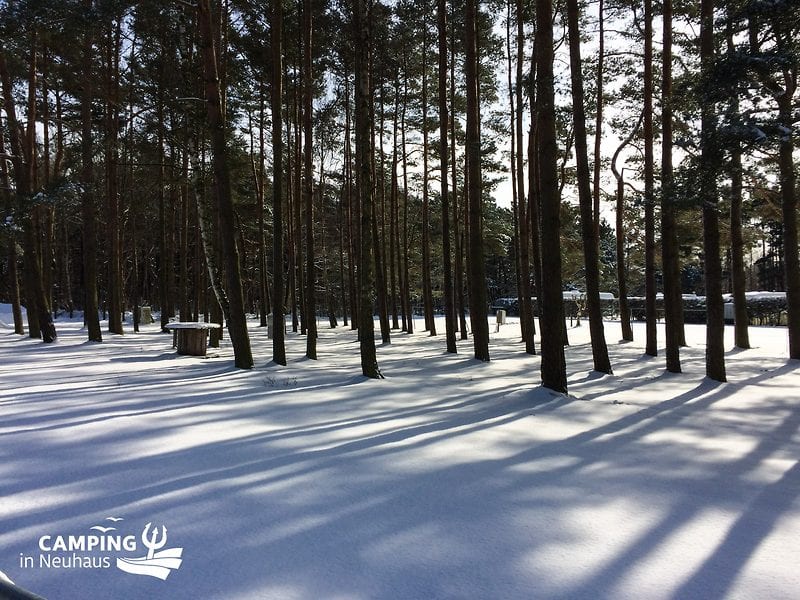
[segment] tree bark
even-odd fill
[[[465,54],[466,108],[467,196],[469,218],[469,292],[470,318],[473,334],[474,357],[487,363],[490,359],[489,350],[488,305],[486,285],[483,233],[483,211],[481,157],[479,76],[479,46],[477,29],[478,7],[478,0],[467,0],[466,13],[466,50]]]
[[[522,293],[521,314],[524,318],[523,336],[527,354],[536,354],[534,338],[535,330],[532,301],[530,257],[530,205],[526,202],[525,189],[523,139],[523,73],[524,51],[524,5],[523,0],[516,0],[516,23],[517,29],[516,42],[517,46],[516,61],[515,96],[516,103],[515,128],[515,165],[517,190],[519,221],[520,280]]]
[[[414,333],[413,316],[413,309],[411,304],[410,287],[409,229],[408,159],[408,148],[406,142],[406,117],[408,93],[408,71],[404,56],[403,64],[404,86],[401,114],[401,124],[402,132],[401,136],[402,156],[403,184],[403,249],[402,254],[403,260],[401,292],[403,296],[403,311],[406,317],[406,331],[409,335]]]
[[[282,128],[283,124],[282,112],[283,92],[283,55],[282,51],[283,21],[283,8],[281,0],[271,0],[271,29],[270,33],[272,61],[272,83],[271,96],[273,175],[272,189],[273,195],[273,287],[272,313],[273,325],[273,362],[286,366],[284,299],[285,290],[283,236],[283,155],[284,149]]]
[[[429,191],[428,187],[429,177],[428,153],[429,147],[427,122],[428,118],[428,79],[427,75],[428,39],[428,26],[423,24],[422,65],[421,99],[422,119],[422,145],[423,163],[422,186],[422,278],[423,308],[425,324],[425,330],[429,331],[431,336],[436,335],[433,306],[431,275],[430,222]],[[427,1],[426,4],[422,21],[427,22]]]
[[[461,213],[459,206],[459,188],[458,183],[456,121],[455,116],[450,119],[451,159],[451,164],[453,188],[452,198],[453,206],[453,227],[454,249],[455,254],[454,265],[455,308],[461,340],[468,339],[463,279],[464,275],[462,232],[460,224]],[[453,57],[450,63],[450,103],[452,107],[456,107],[455,49],[456,45],[455,28],[451,23],[450,32],[450,38]]]
[[[447,11],[446,0],[437,0],[438,65],[439,137],[440,175],[443,263],[443,284],[446,342],[446,349],[448,353],[457,353],[455,330],[455,321],[452,268],[449,195],[448,176],[448,135],[449,115],[447,97],[448,50],[447,37]]]
[[[538,155],[540,186],[541,239],[542,245],[542,287],[540,291],[541,369],[542,385],[557,392],[567,393],[566,367],[562,332],[563,322],[563,300],[561,280],[560,207],[558,187],[557,144],[555,114],[553,28],[553,8],[551,0],[536,0],[536,14],[537,30],[535,40],[535,51],[537,59],[537,95]]]
[[[604,0],[598,0],[598,45],[597,54],[598,58],[596,74],[596,105],[593,165],[593,181],[592,192],[595,235],[598,240],[600,236],[600,201],[601,191],[600,186],[602,133],[604,98],[603,94],[605,51],[605,9]]]
[[[781,189],[781,204],[783,220],[784,262],[788,313],[789,358],[800,359],[800,257],[798,253],[797,204],[796,191],[796,176],[793,157],[794,147],[792,128],[792,101],[796,85],[796,74],[785,74],[786,89],[783,95],[779,97],[779,122],[787,133],[781,137],[779,149],[779,162]]]
[[[624,222],[625,205],[624,182],[624,168],[617,170],[617,161],[620,154],[629,143],[633,140],[642,124],[645,112],[642,112],[637,123],[632,129],[627,137],[617,148],[612,158],[611,169],[617,183],[616,192],[616,219],[615,224],[617,276],[620,316],[623,341],[633,341],[633,335],[627,288],[627,264],[625,250],[625,242],[626,236]]]
[[[354,0],[355,91],[356,101],[355,115],[356,149],[356,193],[359,200],[361,229],[359,253],[359,337],[362,374],[370,378],[383,378],[378,365],[375,346],[373,308],[375,296],[374,283],[375,269],[372,227],[374,192],[371,168],[371,158],[372,144],[370,139],[372,130],[371,115],[372,92],[370,70],[372,47],[371,8],[371,0]]]
[[[657,317],[656,300],[655,259],[656,255],[654,190],[653,125],[653,61],[652,0],[644,0],[644,58],[643,75],[644,97],[644,189],[645,233],[645,295],[646,341],[645,353],[650,356],[657,356]]]
[[[663,0],[663,43],[662,90],[662,148],[661,177],[662,181],[661,200],[662,268],[663,274],[666,354],[666,371],[676,373],[681,372],[680,353],[683,325],[681,285],[676,226],[672,155],[673,147],[672,122],[672,0]]]
[[[313,21],[311,0],[303,0],[303,133],[304,143],[303,166],[303,190],[305,210],[306,248],[306,291],[305,295],[306,317],[306,358],[317,360],[316,292],[316,276],[314,239],[313,166],[312,154],[313,150],[313,95],[312,50]]]
[[[378,132],[379,146],[377,150],[379,169],[377,180],[380,191],[380,220],[378,216],[378,201],[373,202],[373,239],[375,258],[375,264],[377,303],[382,344],[391,344],[391,330],[390,326],[387,293],[386,268],[385,262],[386,258],[385,244],[383,242],[386,238],[385,224],[386,206],[386,194],[383,139],[384,133],[385,108],[384,97],[384,86],[379,84],[381,90],[379,103],[380,117]],[[373,135],[373,140],[377,137]]]
[[[213,42],[213,25],[209,0],[201,0],[198,4],[198,21],[201,44],[206,100],[207,119],[211,138],[212,160],[212,167],[214,175],[214,188],[219,218],[221,247],[225,266],[226,289],[230,305],[230,316],[227,323],[230,337],[234,352],[234,361],[236,368],[252,369],[253,361],[246,321],[238,251],[236,246],[234,214],[225,133],[225,119],[222,110],[222,95],[218,73],[217,59]]]
[[[749,320],[746,303],[746,276],[744,260],[744,242],[742,226],[743,186],[743,173],[741,143],[737,140],[732,142],[730,154],[731,205],[730,209],[731,265],[732,290],[734,309],[734,343],[737,348],[750,349],[749,336]],[[731,56],[735,51],[732,28],[729,24],[726,31],[727,43],[727,51]],[[738,94],[738,89],[732,98],[730,110],[733,115],[738,115],[740,110]]]
[[[584,94],[581,67],[579,17],[578,0],[567,0],[567,5],[573,108],[579,203],[585,268],[586,302],[590,325],[590,332],[594,370],[608,374],[612,373],[604,332],[599,284],[600,275],[599,264],[599,241],[592,214],[592,199],[588,158],[587,139],[583,98]]]
[[[92,70],[93,58],[93,43],[91,31],[87,30],[84,35],[83,68],[81,107],[82,139],[81,143],[82,169],[81,181],[83,188],[82,208],[83,224],[83,266],[85,295],[84,306],[84,317],[89,341],[102,341],[98,310],[98,284],[97,261],[95,186],[93,166],[92,119],[93,83],[94,75]],[[91,11],[92,0],[87,0],[83,3],[87,11]]]
[[[701,124],[700,195],[702,203],[703,230],[704,266],[706,301],[706,375],[710,378],[722,382],[726,381],[724,350],[724,318],[721,283],[722,271],[720,255],[718,200],[716,177],[720,161],[720,151],[716,134],[716,118],[713,103],[701,99]],[[713,67],[714,55],[713,20],[714,0],[701,0],[700,56],[701,60],[701,76],[703,81],[710,81],[708,75]]]
[[[398,310],[398,288],[399,254],[400,247],[399,240],[399,211],[398,206],[399,202],[398,165],[398,151],[399,97],[399,76],[396,76],[395,83],[392,140],[392,150],[391,175],[389,247],[390,245],[389,260],[390,293],[391,299],[392,329],[400,329],[400,324]],[[402,319],[405,321],[405,314]]]
[[[108,31],[108,40],[106,49],[107,85],[106,118],[106,160],[107,220],[109,272],[109,308],[108,331],[115,334],[124,334],[123,323],[123,309],[121,254],[122,254],[119,217],[119,192],[117,166],[119,157],[118,138],[119,108],[119,60],[121,33],[121,18],[114,27]]]

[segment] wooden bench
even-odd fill
[[[173,331],[173,346],[177,348],[177,353],[182,355],[201,356],[206,356],[208,334],[209,330],[221,327],[220,324],[204,322],[174,322],[166,324],[165,328]]]

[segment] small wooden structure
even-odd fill
[[[201,356],[206,356],[208,336],[209,330],[221,327],[218,323],[198,322],[173,322],[166,325],[166,329],[173,331],[173,346],[177,347],[177,353],[182,355]]]

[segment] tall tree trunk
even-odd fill
[[[707,322],[706,329],[706,375],[710,378],[719,381],[726,381],[724,350],[724,313],[721,288],[722,268],[720,254],[718,201],[716,177],[720,162],[720,151],[717,138],[715,108],[712,102],[701,100],[701,122],[700,195],[702,203],[704,266]],[[713,16],[714,6],[713,0],[701,0],[700,56],[701,60],[701,76],[703,81],[710,81],[708,76],[713,68],[714,54]]]
[[[628,136],[617,148],[612,159],[611,168],[617,182],[616,191],[616,220],[615,224],[617,276],[620,318],[623,341],[633,341],[633,333],[631,325],[631,317],[628,299],[627,284],[627,259],[625,251],[625,243],[626,235],[624,223],[625,203],[624,184],[624,169],[617,170],[617,160],[620,154],[636,135],[642,123],[644,114],[642,111],[638,123],[632,129]]]
[[[796,86],[796,73],[785,73],[786,91],[778,98],[779,106],[779,121],[784,130],[790,132],[781,138],[779,149],[779,161],[783,226],[785,282],[787,296],[788,316],[789,354],[790,359],[800,359],[800,257],[798,253],[797,204],[796,191],[796,176],[793,156],[794,148],[792,124],[793,104],[792,100]]]
[[[672,0],[663,0],[663,13],[662,119],[661,206],[662,264],[664,295],[665,332],[666,344],[666,370],[675,373],[681,372],[680,353],[683,325],[681,285],[676,225],[672,155],[673,147],[672,124]]]
[[[600,187],[602,134],[604,99],[604,87],[605,41],[605,9],[604,0],[598,0],[598,39],[596,81],[596,92],[595,125],[593,164],[593,184],[592,188],[593,212],[595,235],[599,241],[600,233],[600,201],[601,191]]]
[[[189,250],[190,220],[190,195],[189,154],[185,150],[182,154],[180,196],[180,220],[178,229],[180,233],[180,270],[179,279],[180,283],[178,295],[180,304],[180,321],[192,321],[193,317],[191,309],[191,294],[189,284],[189,265],[190,261]],[[185,134],[187,142],[191,134],[187,131]]]
[[[55,217],[55,207],[51,205],[43,207],[43,236],[41,240],[41,261],[43,284],[48,307],[52,310],[55,317],[58,308],[54,304],[54,271]],[[43,173],[41,179],[45,188],[49,190],[51,183],[50,152],[50,120],[49,83],[49,71],[50,55],[46,43],[42,49],[42,117],[43,156],[42,165]]]
[[[399,202],[398,165],[398,134],[399,112],[399,75],[395,79],[394,109],[393,116],[391,178],[389,248],[390,246],[389,266],[392,324],[392,329],[400,329],[398,314],[398,282],[399,262],[399,211],[398,206]],[[403,319],[405,322],[405,314]]]
[[[344,257],[345,253],[344,246],[344,239],[346,228],[344,209],[344,205],[347,187],[346,183],[347,175],[347,167],[346,162],[343,165],[343,181],[338,209],[339,270],[339,276],[342,314],[344,327],[348,327],[348,300],[347,287],[345,283],[346,279],[344,264]]]
[[[447,11],[446,0],[437,0],[438,60],[439,138],[442,234],[443,256],[443,287],[446,337],[446,348],[448,353],[457,353],[455,330],[455,323],[451,247],[449,195],[448,176],[448,133],[449,115],[447,99],[448,50],[447,37]]]
[[[167,212],[165,170],[166,155],[164,149],[165,133],[166,129],[164,99],[165,80],[166,76],[163,60],[159,69],[158,97],[156,107],[156,115],[158,124],[157,143],[158,168],[157,181],[159,221],[159,263],[158,278],[161,331],[167,332],[166,326],[173,315],[174,309],[170,292],[169,275],[173,268],[173,257],[170,251],[169,237],[170,227],[167,218]],[[161,43],[163,49],[166,44],[166,40],[162,38]]]
[[[212,160],[212,167],[214,175],[214,188],[219,217],[221,246],[225,268],[226,290],[230,305],[230,316],[227,324],[234,353],[234,361],[236,368],[252,369],[253,363],[245,312],[238,251],[236,246],[234,210],[231,194],[230,174],[227,156],[227,146],[225,136],[225,118],[222,109],[222,99],[216,54],[213,43],[213,24],[209,0],[201,0],[198,5],[198,21],[202,52],[203,69],[205,85],[207,120],[211,138]]]
[[[349,92],[349,75],[345,75],[345,141],[344,146],[345,168],[345,183],[347,203],[347,220],[348,242],[347,252],[348,256],[348,284],[351,320],[351,329],[356,330],[358,326],[358,297],[355,273],[356,269],[357,229],[355,221],[356,216],[353,180],[353,155],[351,139],[351,106]]]
[[[490,361],[489,348],[489,337],[483,232],[483,214],[480,123],[479,68],[479,49],[477,25],[478,0],[467,0],[466,11],[466,51],[465,55],[466,105],[467,200],[469,209],[469,290],[470,317],[473,334],[474,355],[476,359],[486,362]]]
[[[192,180],[191,185],[194,195],[200,239],[208,277],[208,282],[213,292],[215,301],[211,301],[210,321],[216,323],[222,323],[230,313],[228,297],[223,285],[223,270],[219,260],[220,254],[218,247],[218,224],[214,217],[214,212],[209,205],[203,179],[203,166],[206,160],[200,160],[197,155],[196,149],[192,146]],[[209,340],[209,347],[218,348],[222,335],[222,327],[211,330]]]
[[[282,132],[283,121],[282,116],[283,88],[283,54],[282,50],[283,22],[283,8],[281,0],[271,0],[271,29],[270,33],[272,62],[272,83],[271,96],[273,175],[272,189],[273,195],[273,298],[272,303],[273,327],[273,359],[276,364],[286,365],[285,338],[284,295],[285,291],[283,233],[283,156],[284,148]]]
[[[537,59],[537,105],[538,149],[542,255],[542,284],[540,292],[541,366],[542,385],[557,392],[567,393],[566,367],[562,332],[563,322],[563,300],[561,280],[560,207],[558,187],[557,142],[555,116],[553,28],[553,8],[551,0],[536,0],[536,24],[535,51]]]
[[[109,261],[109,309],[108,332],[116,334],[123,334],[123,305],[121,260],[121,242],[119,216],[119,196],[117,166],[119,157],[118,140],[119,106],[119,55],[121,47],[121,20],[118,20],[115,27],[109,29],[106,51],[107,78],[106,127],[107,242],[109,249],[108,257]]]
[[[653,127],[653,63],[652,0],[644,0],[644,60],[643,75],[644,97],[644,179],[645,243],[645,277],[646,355],[657,356],[657,333],[656,324],[657,320],[656,297],[655,258],[656,254],[654,190]]]
[[[586,304],[589,315],[591,340],[594,370],[608,374],[612,373],[604,332],[599,285],[600,274],[599,265],[599,243],[592,214],[592,201],[585,120],[586,120],[583,98],[584,93],[581,66],[578,0],[567,0],[567,5],[573,109],[579,202],[585,269],[586,293]]]
[[[24,327],[21,308],[21,303],[19,279],[17,263],[17,241],[14,235],[9,235],[8,244],[8,277],[10,284],[10,291],[15,334],[24,335]],[[10,180],[6,161],[4,157],[0,162],[0,186],[5,205],[6,211],[10,212],[11,207]],[[4,137],[1,132],[0,135],[0,155],[5,154]],[[0,132],[2,131],[2,122],[0,118]],[[3,60],[1,55],[0,60]]]
[[[408,72],[404,54],[403,64],[404,86],[403,99],[401,113],[401,124],[402,132],[401,136],[403,183],[403,247],[402,256],[403,262],[401,291],[403,298],[403,310],[406,322],[406,331],[409,335],[414,333],[413,316],[413,309],[411,304],[410,287],[409,229],[408,156],[406,137],[406,116],[408,93]]]
[[[266,171],[265,167],[266,145],[266,104],[267,98],[266,83],[263,78],[260,83],[259,102],[259,167],[258,171],[259,179],[259,260],[261,275],[260,288],[263,300],[261,310],[263,317],[263,326],[268,327],[267,316],[272,313],[271,292],[269,281],[269,273],[267,243],[266,206]]]
[[[794,101],[797,88],[798,67],[796,61],[783,66],[781,76],[782,82],[769,78],[765,83],[777,101],[778,115],[778,125],[782,131],[779,143],[779,165],[781,206],[783,225],[784,272],[788,311],[788,321],[789,355],[790,359],[800,359],[800,259],[798,247],[796,175],[794,159],[795,117],[796,105]],[[787,12],[793,10],[791,3],[785,7],[776,9],[770,16],[771,27],[774,32],[778,52],[785,56],[793,56],[791,20],[786,18]],[[758,37],[751,21],[751,45],[758,47]]]
[[[529,319],[522,286],[521,247],[525,242],[520,233],[521,212],[524,214],[524,200],[521,206],[518,199],[517,172],[517,147],[516,142],[517,132],[515,124],[517,120],[515,86],[513,76],[514,68],[511,42],[512,14],[512,1],[508,0],[506,4],[506,42],[507,76],[509,111],[509,130],[510,134],[509,165],[511,184],[511,211],[513,230],[512,249],[513,247],[515,279],[520,319],[521,338],[524,343],[528,337]]]
[[[85,297],[84,302],[84,319],[90,341],[102,341],[98,310],[98,288],[96,226],[95,187],[93,167],[92,116],[93,87],[94,74],[92,70],[93,58],[93,43],[91,31],[87,29],[84,35],[83,61],[83,91],[81,102],[82,140],[81,144],[82,166],[81,182],[83,187],[82,209],[83,223],[83,265]],[[87,0],[83,3],[87,11],[91,10],[92,0]]]
[[[372,180],[371,163],[372,144],[370,139],[372,130],[371,115],[372,92],[370,70],[372,49],[371,6],[372,0],[354,0],[355,94],[356,99],[355,116],[356,148],[356,190],[360,208],[361,230],[359,252],[359,337],[362,374],[370,378],[383,378],[378,366],[374,336],[373,302],[375,297],[374,284],[374,258],[372,230],[372,209],[374,188]]]
[[[300,242],[296,239],[299,234],[299,213],[295,217],[295,208],[300,204],[294,200],[294,188],[293,179],[295,175],[294,162],[294,143],[291,130],[292,110],[291,101],[287,96],[284,116],[285,124],[284,146],[285,152],[284,185],[284,201],[286,209],[286,251],[288,262],[288,287],[285,291],[291,314],[292,330],[296,334],[300,329],[300,318],[298,314],[298,281],[302,282],[300,259],[298,252]]]
[[[303,173],[303,192],[305,203],[306,255],[306,291],[305,295],[307,334],[306,343],[306,356],[310,359],[317,359],[316,292],[316,279],[314,237],[313,184],[313,87],[312,64],[312,41],[313,25],[311,0],[303,0],[303,136],[304,140]]]
[[[538,138],[536,88],[536,70],[537,60],[535,48],[531,55],[529,84],[530,120],[528,143],[528,216],[530,239],[530,252],[535,290],[539,300],[537,304],[540,316],[541,308],[542,271],[540,228],[540,201],[538,151]],[[536,311],[532,304],[531,310],[532,323]]]
[[[744,349],[750,349],[749,336],[749,320],[746,303],[746,274],[744,260],[744,241],[742,227],[743,182],[743,170],[741,145],[738,140],[732,142],[730,152],[731,205],[730,209],[731,261],[731,268],[732,290],[734,309],[734,342],[736,347]],[[727,41],[727,52],[732,56],[736,50],[733,38],[732,26],[728,24],[726,33]],[[732,95],[730,110],[733,115],[739,115],[740,108],[738,90]]]
[[[23,228],[23,262],[25,277],[25,293],[28,309],[29,333],[30,337],[48,341],[45,337],[43,331],[44,322],[43,317],[46,296],[43,285],[42,260],[38,232],[38,204],[29,200],[36,188],[36,169],[35,162],[36,90],[38,33],[35,29],[31,34],[30,58],[28,65],[27,128],[18,128],[11,136],[19,136],[19,140],[16,145],[20,150],[16,155],[20,157],[19,162],[15,167],[18,182],[17,187],[20,197],[31,205],[29,214]],[[16,125],[16,116],[9,114],[10,124]],[[16,146],[12,137],[12,149]],[[9,103],[10,107],[14,108],[13,104]]]
[[[384,86],[380,84],[381,93],[379,102],[380,120],[378,131],[379,146],[377,154],[379,158],[379,166],[378,183],[380,190],[381,217],[379,222],[377,211],[377,202],[373,202],[373,229],[376,275],[377,304],[382,343],[391,344],[391,335],[388,312],[388,306],[385,257],[386,258],[385,246],[383,242],[386,238],[385,224],[386,206],[385,198],[386,194],[383,138],[385,121]]]
[[[381,237],[379,234],[377,210],[376,203],[373,202],[372,228],[373,244],[375,260],[375,280],[378,312],[382,343],[385,344],[390,344],[391,340],[386,293],[385,268],[383,261],[383,255]]]
[[[532,300],[530,257],[530,220],[529,216],[530,208],[526,202],[525,189],[523,139],[523,84],[524,42],[524,0],[516,0],[516,43],[515,114],[515,164],[519,219],[520,244],[520,263],[522,298],[521,315],[524,314],[525,324],[523,335],[527,354],[536,354],[534,339],[535,329]]]
[[[459,195],[457,157],[456,117],[450,118],[451,162],[453,189],[452,199],[453,203],[453,231],[455,258],[454,265],[455,307],[458,322],[458,329],[460,333],[460,339],[464,340],[468,339],[463,277],[464,272],[462,234],[460,224]],[[453,57],[450,62],[450,103],[453,108],[456,104],[456,83],[455,70],[456,56],[455,51],[456,45],[455,26],[451,23],[450,32],[450,38]]]
[[[422,148],[423,160],[422,189],[422,277],[423,307],[425,323],[425,329],[429,331],[431,336],[436,335],[433,306],[431,275],[430,223],[429,192],[428,186],[429,176],[428,156],[429,146],[427,122],[428,118],[427,69],[428,45],[428,29],[425,25],[423,29],[422,58],[422,78],[421,97],[422,119]],[[427,3],[426,1],[423,18],[427,22]]]

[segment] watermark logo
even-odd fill
[[[178,547],[161,550],[167,543],[167,527],[162,525],[160,536],[156,526],[150,534],[151,523],[147,523],[141,535],[142,542],[148,549],[147,556],[138,558],[116,558],[116,567],[130,574],[146,575],[165,580],[172,571],[181,567],[183,547]]]
[[[139,537],[132,533],[124,534],[119,530],[125,530],[122,517],[106,517],[104,521],[108,523],[89,527],[90,534],[68,535],[40,535],[38,542],[39,554],[20,554],[20,568],[27,569],[39,568],[56,569],[109,569],[114,566],[126,573],[154,577],[165,581],[173,570],[179,569],[182,563],[183,547],[167,548],[167,525],[155,526],[150,522],[145,525]],[[145,549],[147,554],[135,556]]]

